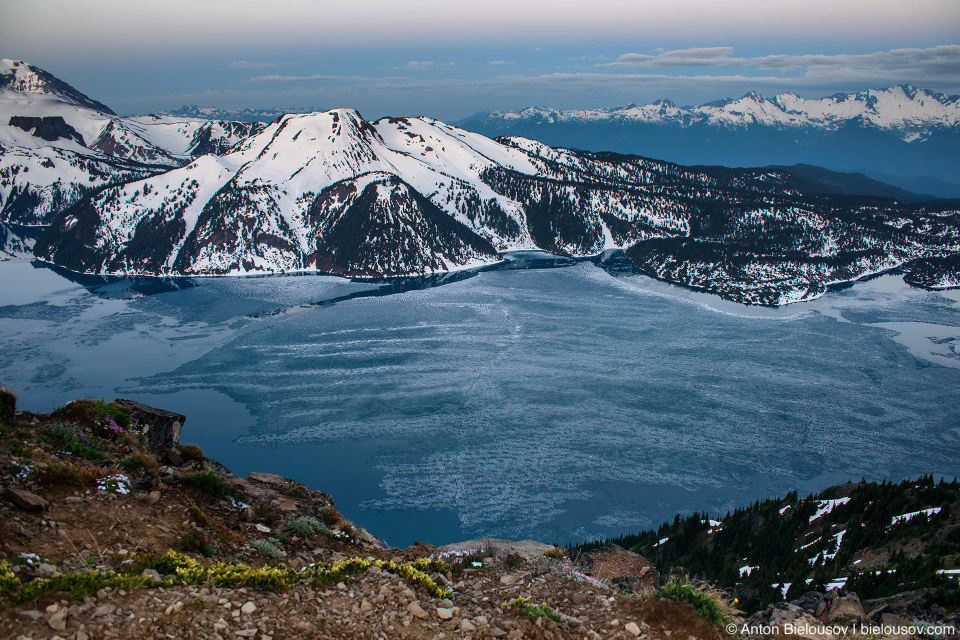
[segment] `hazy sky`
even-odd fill
[[[585,2],[562,0],[489,0],[467,4],[449,0],[380,1],[276,0],[269,2],[206,0],[123,0],[0,0],[0,57],[20,59],[42,67],[120,113],[144,113],[192,103],[229,108],[286,105],[326,108],[354,106],[370,119],[385,115],[428,115],[452,121],[479,111],[545,105],[566,108],[593,108],[666,98],[683,105],[756,91],[769,95],[789,90],[810,97],[904,83],[960,95],[960,0],[613,0]]]

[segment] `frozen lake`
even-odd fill
[[[638,276],[614,276],[588,261],[565,265],[519,260],[520,269],[496,269],[393,288],[323,276],[199,279],[172,282],[66,277],[44,267],[15,262],[0,262],[0,384],[19,393],[21,408],[45,411],[76,397],[128,397],[188,415],[182,441],[196,443],[240,475],[252,470],[276,472],[332,494],[346,516],[397,546],[420,540],[438,543],[483,536],[563,542],[636,531],[694,510],[717,515],[762,497],[815,491],[848,479],[960,474],[960,292],[919,291],[891,274],[830,293],[820,300],[773,310],[745,307]]]

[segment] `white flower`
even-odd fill
[[[97,480],[97,488],[101,491],[125,495],[131,492],[130,480],[126,475],[119,474]]]

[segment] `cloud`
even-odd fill
[[[395,69],[399,69],[403,68],[417,70],[440,69],[446,67],[451,68],[456,66],[456,62],[452,61],[445,63],[426,60],[424,61],[411,61],[400,67],[394,67]]]
[[[492,64],[510,61],[494,60],[484,63],[486,74],[471,68],[463,73],[438,72],[450,69],[450,63],[436,62],[421,68],[403,66],[392,74],[262,74],[247,78],[246,90],[185,96],[179,102],[257,104],[270,105],[285,101],[331,106],[350,105],[382,115],[425,113],[445,120],[478,110],[510,109],[539,104],[563,108],[594,108],[666,98],[680,104],[694,105],[724,97],[737,97],[754,90],[770,97],[782,92],[792,92],[810,98],[906,83],[951,94],[960,94],[960,45],[946,45],[924,49],[898,49],[862,54],[737,56],[731,47],[703,47],[621,56],[619,65],[599,65],[580,71],[567,66],[557,72],[526,70],[520,65]],[[666,60],[696,62],[686,68],[662,63]],[[176,97],[169,95],[153,97],[171,104]],[[127,101],[143,104],[147,98]],[[622,64],[640,59],[640,64]],[[713,60],[713,66],[700,63]]]
[[[238,61],[233,61],[230,63],[230,67],[234,68],[255,70],[257,69],[274,68],[282,66],[284,65],[282,63],[262,62],[254,63],[256,62],[250,62],[243,60]]]
[[[895,76],[910,78],[913,83],[922,83],[925,78],[943,79],[948,74],[960,75],[960,45],[945,45],[922,49],[896,49],[866,54],[836,54],[770,55],[755,57],[733,57],[733,47],[709,47],[660,52],[654,55],[627,52],[611,63],[597,63],[595,67],[626,68],[660,68],[727,67],[784,72],[802,71],[803,75],[823,77],[837,76],[850,77],[857,74],[863,78],[886,78]]]
[[[748,58],[733,56],[733,47],[701,47],[659,52],[655,55],[624,54],[614,63],[597,63],[595,72],[562,72],[543,74],[505,74],[484,78],[450,77],[380,77],[339,75],[261,75],[250,78],[251,83],[334,83],[344,88],[389,91],[486,92],[533,93],[572,96],[579,92],[585,95],[620,92],[626,96],[655,93],[655,97],[676,99],[680,96],[731,96],[735,93],[754,90],[764,92],[798,91],[817,92],[853,91],[905,83],[956,93],[960,90],[960,45],[945,45],[924,49],[898,49],[867,54],[803,55],[772,55]],[[433,69],[452,64],[429,61],[412,61],[404,67],[418,70]],[[512,62],[494,59],[487,64],[501,70]],[[685,74],[682,65],[697,70]],[[723,73],[724,68],[737,70],[732,73]]]
[[[412,80],[412,78],[371,77],[363,76],[335,75],[323,75],[297,76],[273,74],[274,75],[263,75],[251,77],[248,82],[255,83],[269,83],[273,84],[290,83],[317,82],[370,82],[400,80]]]

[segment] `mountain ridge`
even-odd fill
[[[282,117],[241,142],[226,156],[204,156],[181,168],[99,192],[70,209],[42,235],[34,250],[39,258],[81,272],[139,275],[217,275],[325,269],[352,276],[413,275],[466,268],[499,260],[495,252],[536,249],[580,258],[618,248],[646,273],[750,304],[779,304],[821,296],[829,286],[910,263],[911,280],[929,286],[957,286],[950,262],[922,262],[954,256],[960,246],[959,214],[951,204],[902,205],[888,198],[831,194],[823,174],[805,180],[779,169],[738,170],[721,167],[685,167],[635,156],[556,149],[526,138],[491,139],[427,118],[384,118],[370,124],[351,108]],[[440,210],[451,222],[438,224]]]
[[[640,106],[571,110],[533,106],[519,110],[478,113],[453,124],[489,136],[527,136],[553,146],[599,151],[608,150],[636,154],[689,165],[753,166],[810,164],[840,171],[876,171],[910,177],[929,176],[955,184],[960,183],[960,169],[952,159],[960,143],[960,97],[905,85],[835,95],[817,99],[804,99],[793,93],[782,93],[772,99],[753,92],[736,99],[719,100],[692,107],[680,107],[666,99]]]
[[[208,153],[224,153],[241,139],[263,127],[259,124],[213,121],[205,119],[150,116],[138,117],[120,117],[104,104],[92,99],[48,72],[23,62],[5,59],[0,62],[0,222],[42,226],[48,225],[66,207],[78,201],[86,194],[108,186],[159,173],[187,164],[195,157]]]
[[[38,258],[78,272],[125,275],[214,275],[322,270],[350,276],[405,276],[472,268],[497,261],[504,251],[539,249],[577,258],[620,249],[645,273],[749,304],[783,304],[822,295],[830,285],[903,266],[910,282],[933,288],[959,285],[957,208],[951,203],[903,204],[876,194],[912,199],[911,194],[884,189],[862,178],[795,169],[736,170],[720,167],[687,167],[634,155],[555,148],[527,137],[490,138],[428,118],[382,118],[371,124],[354,109],[285,115],[267,124],[157,116],[121,118],[108,114],[76,90],[31,66],[6,60],[0,108],[0,223],[50,224],[33,248]],[[930,100],[929,94],[901,86],[902,98]],[[769,107],[772,102],[755,94],[743,99]],[[878,114],[885,100],[869,95]],[[854,187],[859,196],[836,194]]]
[[[898,131],[907,142],[918,139],[927,128],[960,126],[960,95],[947,95],[907,85],[898,85],[893,87],[850,93],[838,93],[819,99],[805,99],[792,92],[781,93],[771,98],[752,91],[739,98],[730,98],[712,101],[696,106],[678,106],[671,101],[662,99],[642,106],[632,103],[622,107],[576,110],[566,110],[547,107],[529,107],[516,111],[495,111],[486,113],[487,118],[520,119],[538,117],[546,121],[583,120],[634,120],[686,126],[702,122],[713,125],[737,127],[760,123],[785,127],[807,127],[836,128],[851,120],[862,118],[877,128]],[[470,121],[472,117],[455,122],[461,124]]]

